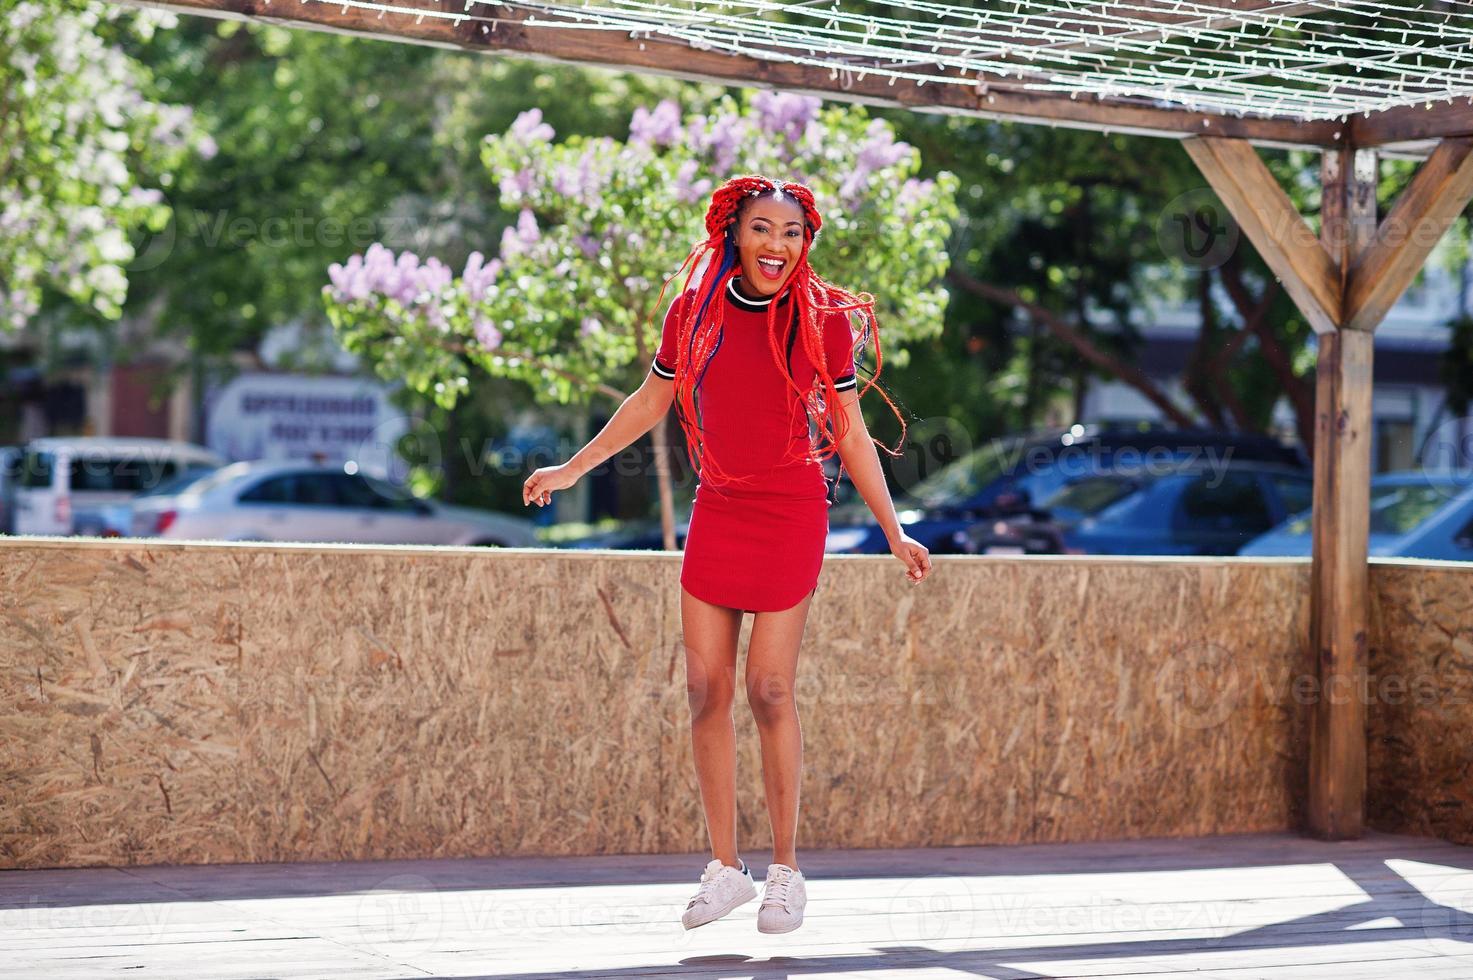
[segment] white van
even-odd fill
[[[119,515],[125,520],[131,497],[194,468],[216,469],[224,465],[225,459],[207,449],[186,442],[152,438],[116,437],[48,437],[31,440],[23,448],[15,494],[14,534],[23,535],[116,535],[127,531],[117,526]]]

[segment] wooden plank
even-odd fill
[[[1332,841],[1358,836],[1363,832],[1366,770],[1366,707],[1365,703],[1368,572],[1368,542],[1373,334],[1366,331],[1341,330],[1320,336],[1317,360],[1312,547],[1310,643],[1318,692],[1311,708],[1307,831]]]
[[[1241,141],[1211,137],[1196,137],[1184,140],[1183,145],[1205,178],[1317,333],[1333,332],[1340,317],[1339,270],[1331,263],[1331,257],[1251,146]]]
[[[863,65],[844,71],[699,49],[653,35],[631,38],[627,32],[568,30],[525,24],[536,12],[510,4],[495,6],[496,30],[469,18],[485,11],[454,0],[408,0],[402,5],[444,16],[384,13],[317,2],[271,2],[263,0],[125,0],[131,5],[220,18],[245,20],[486,53],[518,55],[620,71],[632,70],[701,82],[778,89],[842,101],[1106,131],[1181,138],[1206,132],[1276,146],[1328,146],[1338,141],[1345,125],[1335,120],[1314,121],[1195,112],[1143,99],[1071,98],[1068,94],[1027,92],[1004,84],[904,83],[873,74],[858,77]]]
[[[1375,150],[1353,147],[1348,144],[1326,150],[1322,155],[1321,173],[1322,201],[1320,239],[1335,266],[1339,268],[1342,291],[1348,281],[1353,258],[1363,252],[1375,238],[1377,221],[1376,185],[1378,158]]]
[[[1367,980],[1412,975],[1440,980],[1470,976],[1470,948],[1456,941],[1470,874],[1469,851],[1444,842],[1376,833],[1333,845],[1285,834],[990,847],[802,852],[809,881],[808,923],[798,933],[773,938],[755,933],[753,904],[693,933],[680,929],[677,918],[705,854],[649,855],[98,869],[0,873],[0,962],[17,976],[102,977],[126,972],[201,980],[270,976],[283,978],[448,976],[551,977],[703,976],[728,980],[764,972],[771,957],[799,958],[824,975],[1079,977],[1201,977]],[[134,879],[143,902],[129,906],[118,877]],[[759,876],[767,853],[746,854]],[[88,882],[108,904],[89,905]]]
[[[1377,229],[1374,239],[1357,258],[1349,272],[1345,324],[1348,329],[1373,331],[1415,277],[1435,245],[1473,197],[1473,137],[1445,138],[1418,170],[1413,179]]]
[[[1370,113],[1358,113],[1349,120],[1349,140],[1354,146],[1374,147],[1386,144],[1459,136],[1473,136],[1473,97],[1462,97],[1449,101],[1421,102]]]
[[[1364,688],[1366,670],[1371,399],[1373,344],[1369,335],[1349,336],[1343,330],[1321,338],[1317,357],[1310,624],[1309,643],[1319,692],[1343,692],[1341,697],[1318,697],[1311,706],[1309,786],[1306,820],[1310,834],[1329,839],[1353,838],[1363,832],[1366,771],[1366,709],[1363,697],[1343,695]],[[1322,163],[1322,238],[1336,266],[1337,284],[1344,296],[1356,263],[1375,237],[1377,163],[1375,151],[1348,147],[1325,154]]]

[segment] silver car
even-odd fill
[[[144,495],[134,499],[130,530],[132,536],[198,540],[257,541],[540,547],[532,522],[524,519],[417,498],[401,487],[357,471],[353,465],[323,465],[302,461],[253,461],[230,464],[184,486],[177,494]]]

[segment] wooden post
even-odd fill
[[[1306,832],[1323,839],[1344,839],[1362,836],[1366,777],[1366,664],[1369,492],[1372,428],[1373,332],[1341,329],[1318,336],[1313,501],[1310,646],[1315,655],[1316,691],[1310,728]],[[1347,148],[1325,152],[1321,171],[1323,195],[1321,241],[1336,270],[1340,294],[1347,294],[1351,268],[1373,240],[1376,227],[1376,156],[1374,151]]]
[[[1195,136],[1182,144],[1314,329],[1319,340],[1316,382],[1310,644],[1315,656],[1317,686],[1310,732],[1307,832],[1325,839],[1353,838],[1363,834],[1366,773],[1368,536],[1374,328],[1409,285],[1443,232],[1473,197],[1473,138],[1455,137],[1442,139],[1382,223],[1376,223],[1376,153],[1344,144],[1326,151],[1322,163],[1323,208],[1321,234],[1314,236],[1252,147],[1240,140]]]

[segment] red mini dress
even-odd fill
[[[753,301],[738,293],[735,278],[728,282],[721,340],[697,389],[699,419],[706,447],[727,475],[750,478],[741,484],[700,476],[685,544],[680,583],[691,595],[713,604],[750,612],[786,610],[817,589],[828,531],[828,482],[819,461],[808,459],[811,421],[774,362],[767,335],[768,305],[778,303],[778,323],[793,380],[805,391],[813,384],[817,372],[796,340],[796,317],[791,297]],[[824,322],[825,365],[839,391],[857,386],[850,316],[841,312],[828,314]],[[677,317],[696,294],[688,291],[675,300],[665,318],[660,347],[651,369],[658,377],[675,379]]]

